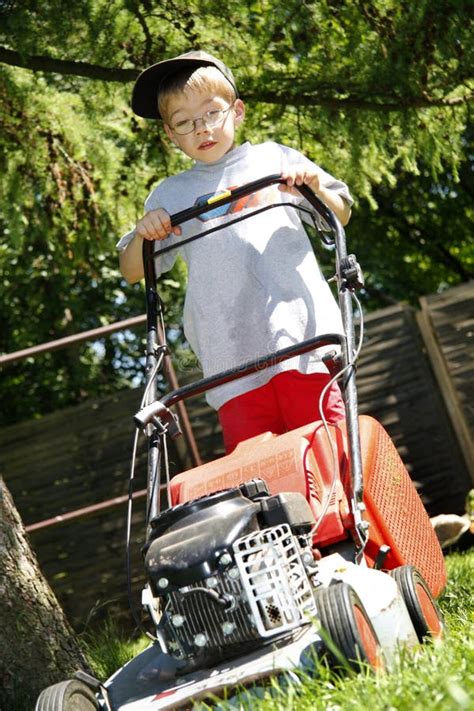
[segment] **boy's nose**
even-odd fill
[[[200,133],[204,131],[208,131],[208,127],[203,116],[194,120],[194,129],[195,133]]]

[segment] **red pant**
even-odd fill
[[[320,394],[331,378],[330,374],[318,373],[306,375],[294,370],[282,372],[272,378],[267,384],[228,401],[218,410],[218,414],[223,433],[226,452],[230,454],[239,442],[267,431],[280,434],[320,419],[318,408]],[[344,405],[338,385],[334,383],[327,393],[323,403],[323,411],[329,423],[333,424],[345,417]]]

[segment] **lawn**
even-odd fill
[[[434,644],[428,643],[416,650],[402,655],[397,669],[388,674],[373,675],[369,672],[339,677],[324,664],[319,666],[317,675],[290,681],[279,680],[265,689],[253,690],[227,702],[219,701],[217,707],[223,711],[229,709],[269,711],[343,711],[347,709],[358,711],[467,711],[474,710],[474,598],[473,593],[474,551],[447,555],[448,585],[438,603],[445,617],[446,631],[444,641]],[[131,643],[119,639],[116,645],[110,646],[111,633],[110,629],[87,646],[91,663],[97,674],[105,678],[129,657],[135,655],[143,641]],[[206,709],[211,707],[201,703],[195,708]]]

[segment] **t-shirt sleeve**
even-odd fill
[[[282,170],[299,165],[306,164],[318,172],[320,179],[321,185],[327,189],[332,190],[341,196],[341,197],[350,207],[354,202],[348,187],[344,182],[337,179],[318,165],[296,150],[286,146],[280,146],[282,153]],[[330,230],[327,224],[319,215],[315,215],[318,227],[324,231]],[[300,203],[306,207],[310,207],[309,203],[303,199]],[[303,216],[304,221],[312,222],[311,221]]]
[[[178,253],[178,248],[155,258],[155,267],[156,275],[158,276],[172,268],[176,260]],[[161,206],[160,193],[160,185],[150,193],[145,202],[144,207],[146,213]],[[122,252],[135,236],[135,229],[133,229],[123,235],[116,244],[116,248]],[[164,240],[159,240],[155,241],[155,252],[158,252],[171,243],[180,240],[175,235],[171,235]]]
[[[125,248],[131,241],[135,235],[135,231],[133,228],[132,230],[124,234],[119,240],[116,244],[116,249],[117,247],[118,251],[123,251]]]
[[[286,146],[279,146],[282,150],[282,167],[286,165],[290,167],[303,164],[307,164],[319,172],[321,183],[325,188],[333,190],[339,194],[351,207],[354,202],[348,187],[343,181],[337,179],[318,165],[296,150]]]

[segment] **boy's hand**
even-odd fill
[[[287,192],[293,195],[300,195],[299,191],[293,186],[300,186],[304,184],[310,187],[311,190],[317,195],[321,187],[318,173],[307,166],[297,166],[282,172],[282,179],[286,182],[279,185],[279,189],[284,192]]]
[[[343,226],[347,224],[350,218],[351,210],[348,204],[336,191],[327,188],[321,184],[319,175],[313,168],[304,165],[297,166],[282,172],[282,178],[286,182],[279,185],[279,190],[295,195],[302,195],[294,186],[307,185],[312,191],[316,195],[333,211]]]
[[[152,210],[145,215],[138,222],[135,229],[135,234],[147,240],[162,240],[167,238],[170,233],[177,235],[181,235],[181,228],[178,226],[172,227],[169,214],[164,209],[160,208],[155,210]]]

